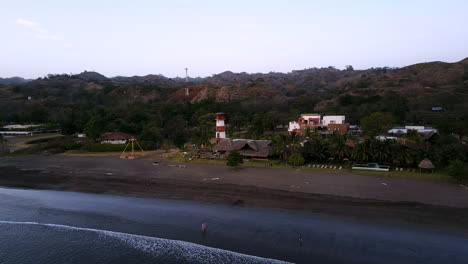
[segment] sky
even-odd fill
[[[85,70],[99,72],[109,77],[160,74],[170,77],[184,76],[186,66],[191,77],[208,76],[228,70],[235,72],[286,72],[308,68],[333,66],[339,68],[351,65],[356,69],[375,67],[400,67],[422,62],[436,61],[455,62],[468,57],[468,0],[398,0],[386,1],[364,0],[308,0],[268,0],[238,0],[234,1],[204,0],[185,1],[181,0],[161,1],[141,0],[79,0],[74,1],[52,0],[0,0],[0,77],[19,76],[29,78],[42,77],[50,73],[79,73]]]

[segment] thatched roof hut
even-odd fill
[[[419,168],[422,169],[429,170],[433,170],[435,167],[431,161],[429,159],[425,158],[425,159],[421,161],[418,165]]]
[[[271,155],[272,151],[272,140],[261,140],[239,139],[222,139],[218,144],[213,147],[213,151],[223,153],[227,153],[234,150],[240,151],[238,152],[245,157],[261,157],[265,158]]]

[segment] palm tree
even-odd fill
[[[330,139],[330,153],[335,159],[340,160],[341,160],[349,155],[349,150],[347,146],[346,145],[346,138],[345,136],[337,135],[333,135]]]

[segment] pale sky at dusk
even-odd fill
[[[46,0],[36,1],[0,0],[0,77],[20,76],[30,78],[41,77],[49,73],[76,73],[93,70],[110,77],[120,75],[127,76],[153,74],[162,74],[169,77],[183,76],[185,67],[189,68],[189,76],[206,76],[228,70],[236,72],[286,72],[305,68],[335,66],[340,69],[349,63],[358,69],[383,66],[395,67],[436,60],[454,62],[468,57],[468,0],[413,0],[374,1],[370,0],[342,1],[273,1],[238,0],[234,1],[184,1],[180,0],[164,1],[82,0],[78,1]]]

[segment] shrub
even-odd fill
[[[238,166],[243,163],[243,158],[241,154],[237,151],[231,151],[228,155],[227,159],[227,163],[225,163],[229,166],[234,167]]]
[[[299,166],[303,164],[304,164],[305,161],[303,156],[301,154],[297,153],[293,154],[289,157],[289,163],[294,166]]]
[[[464,169],[464,163],[460,160],[456,159],[458,160],[455,160],[451,161],[448,167],[449,175],[453,177],[455,179],[460,181],[465,179],[467,178]]]

